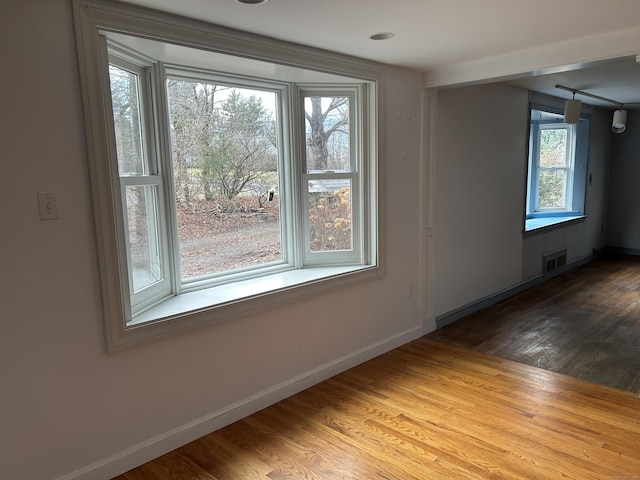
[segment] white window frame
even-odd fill
[[[294,218],[292,196],[286,196],[281,202],[281,222],[282,260],[262,265],[225,272],[211,274],[193,279],[181,279],[179,269],[175,268],[175,294],[192,292],[249,278],[275,274],[300,267],[291,240],[291,227],[289,219]],[[285,83],[239,77],[232,77],[227,74],[206,70],[201,70],[172,65],[161,65],[162,72],[156,82],[163,85],[163,92],[166,96],[166,79],[176,79],[199,82],[206,82],[233,87],[261,90],[272,92],[279,97],[276,108],[280,126],[278,130],[278,145],[284,145],[289,142],[290,119],[284,112],[291,109],[289,101],[291,86]],[[294,168],[290,156],[290,152],[282,147],[279,152],[278,167],[280,180],[279,191],[285,191],[287,179],[292,177]],[[179,249],[177,235],[177,226],[175,226],[173,243],[174,263],[178,263]],[[165,170],[171,175],[173,171],[171,155],[167,154],[163,158]],[[172,199],[175,193],[171,190],[169,193]],[[168,151],[171,146],[167,145]],[[170,184],[174,183],[172,178]]]
[[[535,146],[533,150],[533,156],[530,163],[530,173],[532,180],[530,187],[531,191],[530,200],[531,203],[530,208],[532,212],[572,211],[572,197],[574,169],[575,147],[575,125],[563,123],[552,123],[550,124],[540,124],[535,126],[536,135]],[[551,129],[566,131],[566,139],[565,162],[564,166],[553,166],[547,167],[540,165],[540,150],[542,131]],[[565,172],[565,179],[563,187],[563,205],[559,207],[541,207],[539,198],[540,180],[541,173],[545,171],[558,171],[558,169]]]
[[[358,134],[361,130],[362,118],[367,116],[364,98],[365,93],[361,87],[353,86],[348,88],[337,86],[330,88],[326,86],[303,86],[300,90],[300,101],[303,106],[305,97],[349,97],[349,120],[350,163],[348,172],[340,172],[329,170],[322,172],[310,171],[306,168],[307,160],[303,159],[301,183],[303,206],[303,211],[308,212],[310,208],[308,190],[308,186],[310,181],[337,180],[349,180],[351,185],[351,198],[352,214],[351,223],[353,244],[351,250],[326,252],[310,251],[310,228],[308,215],[304,214],[304,262],[306,266],[332,264],[336,266],[361,263],[365,249],[362,222],[361,195],[362,185],[360,172],[363,168],[363,143]]]
[[[273,304],[354,282],[379,277],[382,273],[380,253],[380,212],[378,206],[378,179],[377,130],[378,118],[377,89],[384,70],[379,65],[295,45],[296,56],[291,56],[293,45],[134,6],[98,0],[73,0],[77,41],[87,130],[101,288],[103,299],[107,351],[115,351],[195,326],[214,323]],[[145,55],[132,54],[124,61],[132,61],[142,67],[149,85],[155,92],[149,104],[155,119],[154,125],[148,129],[146,140],[160,160],[152,165],[151,178],[121,178],[118,173],[110,98],[107,43],[104,36],[111,33],[191,48],[196,52],[203,52],[269,63],[300,75],[305,79],[281,88],[282,102],[291,111],[297,110],[284,127],[283,143],[287,145],[283,175],[292,195],[283,206],[292,223],[285,224],[283,235],[288,239],[295,239],[295,245],[288,246],[284,265],[271,266],[259,275],[234,272],[224,281],[195,285],[183,285],[178,280],[175,264],[169,259],[169,294],[159,299],[154,294],[140,302],[130,295],[131,279],[127,262],[127,247],[123,187],[132,182],[149,182],[161,188],[157,207],[167,214],[161,219],[164,243],[176,242],[171,205],[171,170],[164,159],[170,150],[162,94],[166,67],[161,61],[146,65]],[[300,92],[348,93],[354,99],[352,147],[355,154],[353,169],[349,174],[356,197],[354,247],[347,256],[342,252],[307,252],[302,246],[306,184],[310,173],[304,171],[304,112]],[[232,70],[223,71],[238,81],[248,81],[251,77]],[[324,77],[349,79],[337,81],[304,81]],[[325,172],[333,178],[343,174]]]
[[[165,213],[165,181],[157,156],[158,145],[156,140],[158,136],[154,125],[153,92],[154,69],[153,65],[138,59],[133,60],[121,52],[121,55],[109,55],[109,63],[136,75],[139,81],[141,122],[143,150],[143,172],[138,175],[119,175],[120,193],[119,209],[115,218],[116,222],[123,222],[124,244],[127,257],[121,256],[118,263],[122,272],[127,272],[126,278],[122,278],[122,282],[129,294],[127,309],[129,313],[126,318],[127,323],[135,315],[169,295],[172,287],[172,274],[167,246],[169,242],[169,235]],[[157,200],[148,207],[155,218],[155,224],[158,230],[157,244],[159,248],[161,279],[154,283],[138,291],[134,291],[133,269],[128,266],[131,262],[131,253],[128,229],[124,227],[128,222],[126,204],[126,192],[128,187],[155,187]],[[111,110],[110,98],[105,98],[105,110]],[[108,131],[110,137],[114,132]]]
[[[562,110],[556,107],[531,104],[530,109],[532,117],[535,112],[540,112],[548,118],[541,120],[531,119],[529,135],[529,151],[527,163],[527,174],[524,225],[524,235],[527,236],[583,221],[585,217],[586,189],[590,120],[590,115],[582,114],[577,124],[566,124],[563,120]],[[553,170],[561,167],[539,167],[540,153],[541,130],[546,128],[559,128],[567,130],[567,166],[562,168],[566,171],[565,184],[564,206],[556,208],[540,208],[538,198],[540,171],[548,169]]]

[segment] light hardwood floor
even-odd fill
[[[640,400],[637,395],[430,339],[425,337],[365,363],[120,476],[117,480],[214,479],[246,480],[307,479],[407,480],[416,479],[640,479]]]

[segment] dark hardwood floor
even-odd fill
[[[610,256],[601,258],[560,275],[524,292],[442,328],[428,335],[431,339],[449,343],[492,355],[636,393],[640,393],[640,256]]]

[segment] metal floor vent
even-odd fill
[[[546,274],[558,269],[566,264],[567,254],[565,249],[560,250],[543,255],[543,274]]]

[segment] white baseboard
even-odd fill
[[[423,335],[426,335],[436,330],[437,326],[436,319],[435,315],[431,314],[427,314],[422,316],[422,321]]]
[[[190,442],[241,419],[320,382],[418,338],[424,335],[424,326],[418,326],[407,331],[368,346],[360,350],[301,374],[293,378],[234,403],[220,410],[216,411],[133,446],[104,459],[60,477],[54,480],[107,480],[119,475]]]

